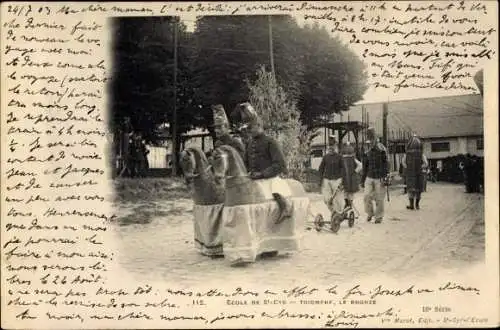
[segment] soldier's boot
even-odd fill
[[[292,205],[290,201],[282,196],[282,195],[278,193],[274,193],[272,194],[278,205],[280,210],[280,214],[277,219],[275,223],[278,224],[280,223],[287,218],[288,218],[292,216]]]
[[[409,201],[410,204],[406,207],[407,209],[414,210],[414,199],[412,198],[410,198]]]
[[[420,198],[417,198],[416,201],[416,209],[419,210],[420,208],[420,204],[419,206],[420,202]]]

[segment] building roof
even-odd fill
[[[481,94],[469,94],[467,95],[461,95],[441,97],[425,98],[388,102],[388,116],[387,122],[389,135],[393,135],[391,131],[395,134],[399,131],[413,132],[423,138],[451,137],[462,136],[483,135],[483,100]],[[370,125],[375,127],[377,134],[382,135],[382,125],[383,103],[366,103],[352,106],[349,111],[349,120],[362,120],[362,108],[364,107],[368,113]],[[341,121],[347,121],[347,113],[343,113]]]

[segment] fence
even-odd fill
[[[171,167],[170,160],[171,156],[169,151],[168,151],[166,147],[147,146],[149,153],[147,157],[148,158],[149,168],[154,169],[162,169],[169,168]]]

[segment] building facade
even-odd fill
[[[471,155],[483,157],[484,142],[483,119],[483,100],[480,94],[463,95],[405,100],[386,103],[387,109],[387,146],[390,151],[389,157],[392,171],[397,171],[406,144],[410,136],[414,133],[418,135],[423,142],[425,155],[430,160],[431,166],[439,166],[444,159],[459,155]],[[378,136],[382,139],[383,133],[384,103],[360,103],[352,106],[349,111],[340,115],[335,115],[332,119],[336,122],[361,122],[374,127]],[[320,129],[318,136],[312,141],[311,167],[316,170],[327,147],[326,138],[329,134],[336,134],[329,129]],[[348,134],[341,139],[341,143],[354,140],[352,134]],[[362,134],[361,143],[366,139]]]

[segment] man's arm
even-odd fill
[[[422,166],[426,168],[428,167],[428,161],[425,155],[423,153],[422,156]]]
[[[382,150],[382,154],[381,158],[382,164],[382,173],[385,178],[389,173],[389,167],[388,154],[386,149],[384,147],[384,150]]]
[[[354,159],[356,166],[355,171],[356,173],[360,173],[363,169],[362,163],[357,159],[355,157]]]
[[[233,137],[233,140],[234,146],[241,155],[245,155],[245,146],[241,140],[239,138]]]

